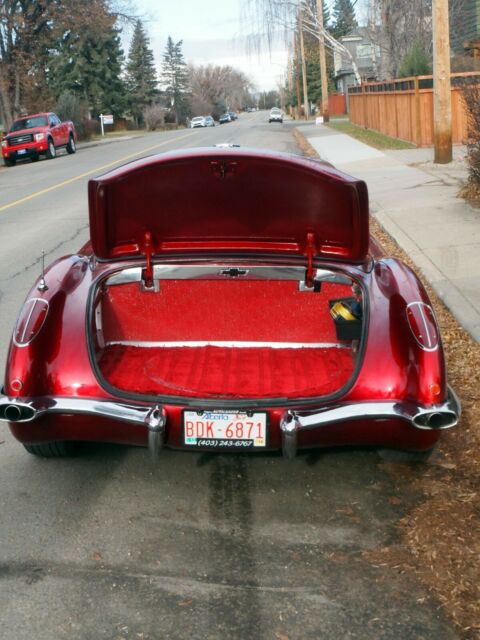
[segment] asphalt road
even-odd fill
[[[0,637],[11,640],[230,639],[267,640],[320,639],[451,639],[458,638],[429,594],[403,572],[390,570],[368,554],[398,540],[397,523],[418,498],[410,489],[412,477],[423,472],[421,467],[382,464],[375,451],[339,450],[302,454],[290,463],[275,455],[219,455],[164,451],[158,464],[152,465],[145,449],[92,445],[85,448],[82,456],[68,460],[43,460],[32,457],[1,426],[0,465]],[[238,121],[214,128],[162,133],[85,148],[73,156],[61,155],[54,161],[27,162],[0,172],[0,361],[4,361],[11,330],[24,296],[39,272],[41,250],[45,251],[47,262],[78,249],[88,237],[86,185],[88,178],[129,160],[175,148],[229,142],[296,151],[291,124],[267,124],[267,113],[243,114]]]

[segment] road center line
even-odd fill
[[[155,145],[146,148],[134,153],[128,155],[104,165],[95,168],[59,183],[38,191],[0,207],[0,212],[1,212],[30,200],[52,191],[60,188],[93,174],[111,167],[119,163],[124,162],[130,159],[148,152],[159,147],[181,140],[194,135],[193,132],[178,137],[173,140],[164,141]]]

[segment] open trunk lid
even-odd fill
[[[98,258],[106,260],[196,251],[231,253],[278,252],[360,262],[366,258],[369,243],[367,187],[365,183],[340,172],[328,164],[294,155],[261,150],[222,148],[200,148],[161,154],[135,161],[89,181],[89,208],[91,239],[94,252]]]

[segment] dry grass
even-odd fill
[[[386,565],[397,571],[413,573],[441,604],[442,609],[456,624],[462,637],[469,640],[480,639],[480,416],[480,347],[460,325],[428,285],[427,290],[434,306],[441,330],[450,382],[462,400],[463,412],[459,428],[445,433],[436,452],[422,473],[408,473],[408,465],[384,464],[384,468],[400,483],[411,482],[423,498],[398,524],[401,537],[400,543],[365,554],[365,559],[375,565]],[[385,254],[399,258],[416,270],[415,264],[375,220],[371,218],[371,232],[385,250]],[[299,132],[295,130],[295,137],[304,154],[317,157],[316,152]]]
[[[471,181],[467,181],[465,185],[459,190],[458,196],[463,198],[470,204],[475,207],[480,208],[480,185],[476,183]]]

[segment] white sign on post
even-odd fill
[[[101,132],[102,136],[106,135],[105,134],[104,131],[104,125],[107,124],[113,124],[114,120],[113,115],[106,115],[100,114]]]

